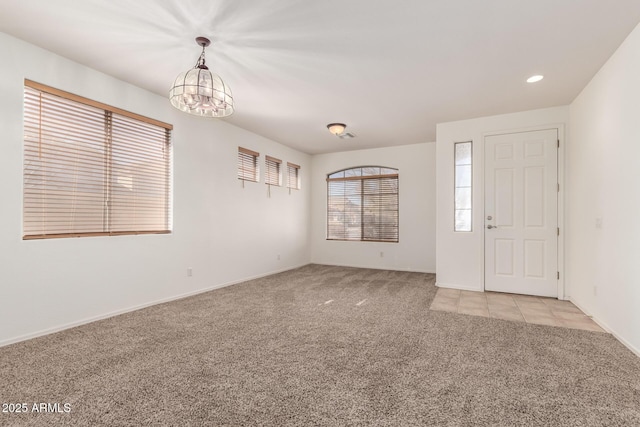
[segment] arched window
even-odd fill
[[[399,215],[398,206],[398,170],[393,168],[377,166],[363,166],[338,171],[327,175],[327,240],[369,241],[386,242],[398,242],[399,235],[398,230]]]

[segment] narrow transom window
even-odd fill
[[[300,166],[294,163],[288,162],[287,165],[287,187],[290,189],[296,189],[296,190],[300,189],[300,175],[299,177]]]
[[[131,234],[169,233],[171,229],[171,170],[172,166],[171,125],[131,113],[34,82],[25,79],[24,103],[23,239]]]
[[[327,240],[334,240],[393,242],[398,242],[399,235],[398,230],[399,211],[398,206],[398,170],[393,168],[374,166],[347,169],[327,175],[327,192],[328,196],[327,211]]]
[[[266,168],[265,175],[265,183],[269,185],[277,186],[281,186],[281,175],[280,170],[282,161],[279,159],[270,156],[266,156],[265,159]]]
[[[454,186],[454,231],[459,232],[468,232],[472,231],[472,142],[460,142],[454,144],[455,181]]]
[[[259,178],[259,168],[258,163],[259,153],[242,147],[238,147],[238,179],[245,181],[258,182]]]

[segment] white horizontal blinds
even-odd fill
[[[111,151],[110,196],[107,201],[110,206],[109,224],[111,232],[125,232],[133,230],[144,232],[168,230],[171,222],[170,213],[170,186],[171,182],[170,165],[171,155],[170,134],[168,130],[119,115],[112,114]]]
[[[362,232],[362,181],[358,180],[328,180],[328,213],[327,217],[328,231],[328,239],[343,240],[361,240]]]
[[[258,163],[259,153],[251,150],[246,149],[242,147],[238,147],[238,179],[246,181],[258,182],[259,176],[259,170]]]
[[[282,160],[269,156],[265,156],[266,169],[265,172],[265,184],[271,185],[280,186],[280,171]]]
[[[344,170],[329,175],[327,179],[328,187],[327,240],[344,240],[398,242],[398,174],[396,169],[380,167],[362,167]]]
[[[378,178],[363,178],[363,240],[398,242],[398,177],[397,176],[386,178],[382,177]]]
[[[107,231],[104,220],[106,211],[105,200],[105,111],[25,87],[24,124],[24,156],[23,231],[25,236],[59,235]]]
[[[25,239],[109,234],[120,233],[169,232],[170,196],[170,147],[169,139],[170,125],[166,128],[148,123],[121,125],[121,122],[137,123],[137,119],[130,119],[100,108],[100,104],[88,105],[83,98],[25,80],[24,103],[24,159],[23,230]],[[123,162],[123,150],[136,158],[159,156],[153,150],[164,151],[162,165],[153,170],[153,178],[144,179],[162,183],[163,193],[162,201],[156,201],[154,208],[143,213],[138,209],[133,212],[124,210],[124,205],[129,202],[118,194],[116,177],[122,175],[111,168]],[[147,136],[152,132],[164,134],[162,148],[155,148]],[[117,217],[117,228],[112,225]],[[131,145],[125,151],[122,145]],[[114,142],[114,133],[118,136]]]
[[[287,162],[287,187],[290,189],[300,189],[300,183],[299,174],[300,166],[291,162]]]

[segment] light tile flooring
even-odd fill
[[[430,310],[445,311],[471,315],[481,316],[528,323],[604,332],[595,322],[569,301],[562,301],[557,299],[513,294],[490,292],[476,292],[439,288],[431,305]]]

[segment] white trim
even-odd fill
[[[73,322],[46,329],[36,332],[8,339],[0,342],[0,348],[9,345],[58,332],[113,317],[163,303],[175,301],[214,290],[279,273],[303,267],[312,263],[307,263],[296,266],[258,275],[216,285],[206,288],[170,297],[165,298],[151,302],[138,305]]]
[[[565,277],[566,270],[565,269],[565,238],[567,231],[565,224],[565,192],[566,188],[565,173],[566,169],[565,164],[565,150],[567,138],[565,134],[566,130],[564,124],[559,124],[557,128],[559,144],[557,161],[558,167],[557,176],[559,187],[557,203],[558,215],[557,220],[557,224],[560,229],[560,234],[557,241],[558,271],[560,275],[558,282],[558,299],[564,300],[568,300]]]
[[[396,271],[409,272],[429,274],[436,274],[436,272],[434,271],[420,270],[412,269],[409,267],[402,267],[388,266],[384,267],[376,266],[377,267],[361,265],[346,264],[342,264],[322,262],[311,262],[311,264],[341,267],[359,268],[366,269],[384,270],[391,271]]]
[[[640,357],[640,349],[635,347],[621,336],[618,334],[603,321],[596,317],[592,315],[586,310],[576,301],[571,298],[569,300],[584,313],[588,316],[608,333],[614,337],[637,356]]]

